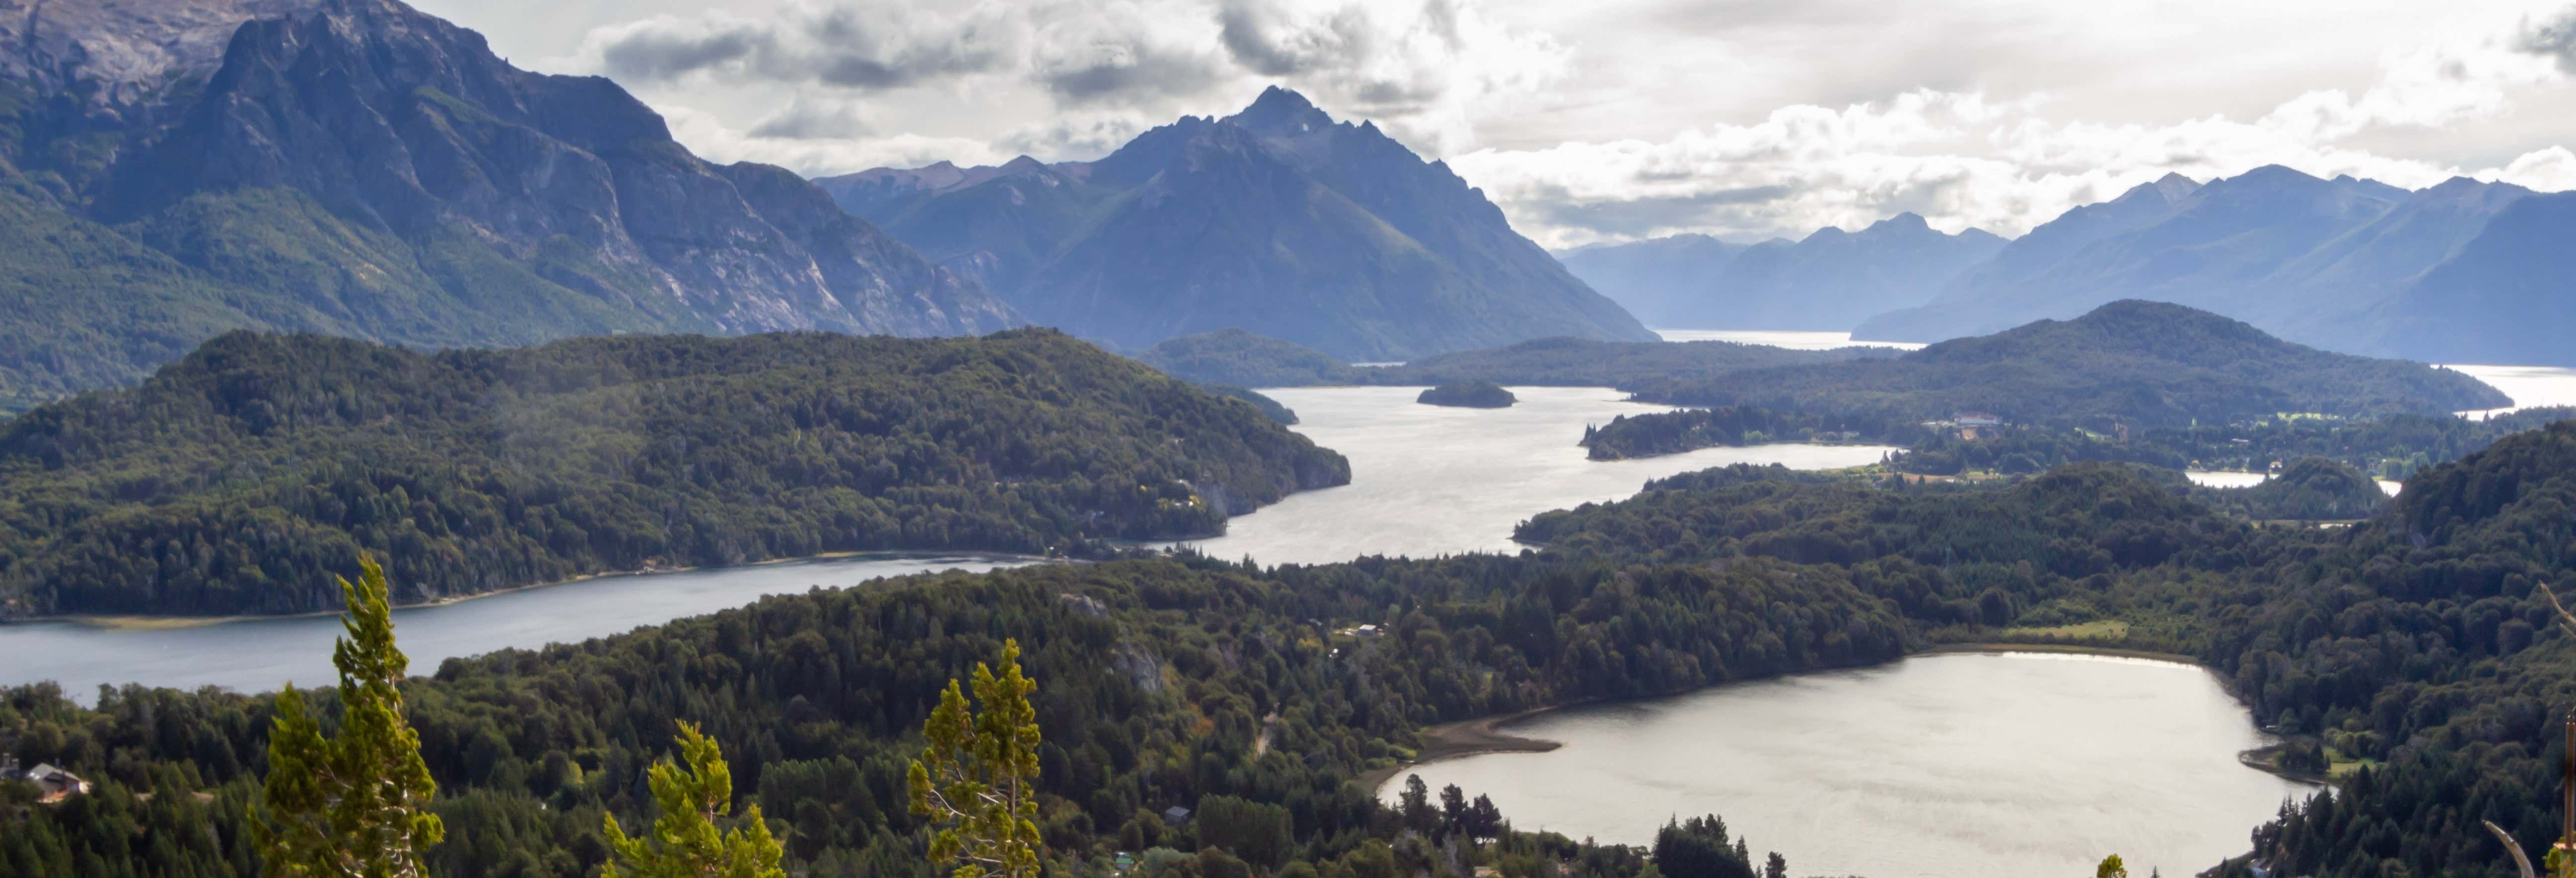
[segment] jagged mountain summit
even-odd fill
[[[984,332],[1014,323],[1010,310],[983,290],[837,208],[822,191],[779,167],[704,162],[673,141],[661,117],[605,78],[531,74],[499,60],[480,35],[389,0],[52,0],[8,16],[0,56],[0,246],[13,257],[0,271],[0,335],[0,407],[17,408],[67,392],[131,382],[216,333],[235,328],[297,329],[426,347],[519,344],[572,335],[677,331],[731,333],[785,329],[926,335]]]
[[[1582,250],[1563,257],[1569,270],[1653,325],[1671,327],[1788,330],[1844,330],[1863,317],[1927,302],[1952,278],[2003,249],[2007,239],[1976,228],[1951,235],[1932,229],[1920,215],[1908,212],[1871,224],[1857,233],[1827,226],[1793,242],[1781,238],[1744,247],[1693,234]]]
[[[2542,243],[2548,236],[2489,229],[2507,221],[2538,223],[2547,210],[2514,211],[2534,194],[2519,186],[2458,178],[2416,192],[2353,177],[2322,178],[2271,165],[2200,186],[2176,177],[2135,188],[2114,201],[2076,209],[2017,240],[1987,263],[1965,272],[1929,304],[1862,321],[1854,333],[1868,338],[1925,341],[1982,334],[2038,318],[2068,317],[2120,298],[2169,301],[2238,318],[2286,339],[2334,350],[2452,362],[2576,362],[2576,353],[2507,350],[2490,343],[2544,324],[2564,333],[2567,321],[2548,322],[2564,311],[2515,288],[2568,290],[2564,247]]]
[[[1150,130],[1097,162],[1045,164],[1025,157],[998,167],[961,169],[945,163],[912,170],[880,169],[817,181],[842,205],[951,268],[980,280],[1030,319],[1133,351],[1175,336],[1233,327],[1294,342],[1349,360],[1393,360],[1552,336],[1647,341],[1656,338],[1632,316],[1570,274],[1541,248],[1512,230],[1499,209],[1440,162],[1426,162],[1369,123],[1338,122],[1294,92],[1273,87],[1233,117],[1190,117]]]

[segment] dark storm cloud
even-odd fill
[[[853,107],[833,102],[798,99],[791,102],[786,108],[759,121],[747,132],[753,137],[810,140],[834,140],[864,137],[877,133]]]
[[[1195,93],[1226,72],[1222,60],[1203,53],[1163,48],[1138,40],[1095,44],[1041,60],[1034,77],[1052,96],[1070,104],[1122,103]]]
[[[822,85],[863,90],[896,87],[942,77],[999,70],[1016,62],[1023,42],[1020,22],[999,18],[945,18],[877,7],[834,6],[805,9],[771,19],[755,21],[713,15],[694,18],[654,18],[592,34],[603,69],[612,77],[660,82],[702,73],[738,80]]]
[[[1579,200],[1563,190],[1545,191],[1523,203],[1536,207],[1538,216],[1549,225],[1586,229],[1606,236],[1639,237],[1666,229],[1724,225],[1758,225],[1762,223],[1719,223],[1723,214],[1746,215],[1755,212],[1742,209],[1787,199],[1796,191],[1787,185],[1767,185],[1618,200]]]
[[[2561,70],[2571,75],[2576,75],[2576,5],[2559,11],[2553,18],[2537,22],[2527,22],[2516,42],[2516,47],[2523,51],[2553,58]]]

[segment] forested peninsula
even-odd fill
[[[797,333],[722,339],[690,336],[590,338],[508,350],[417,351],[319,336],[234,333],[216,338],[140,386],[48,404],[0,426],[0,611],[6,615],[294,613],[337,606],[332,576],[354,574],[361,551],[383,556],[399,602],[439,599],[606,571],[733,563],[850,550],[953,549],[1080,555],[1094,541],[1219,533],[1226,519],[1299,490],[1347,483],[1348,465],[1245,402],[1211,394],[1051,330],[1014,330],[980,338],[912,339]]]
[[[640,815],[639,771],[673,718],[698,723],[733,747],[737,790],[774,817],[791,858],[816,873],[925,875],[899,775],[935,689],[1016,638],[1036,679],[1046,857],[1060,864],[1104,864],[1116,850],[1216,848],[1176,874],[1392,878],[1441,863],[1439,813],[1381,807],[1354,778],[1405,760],[1423,726],[1593,698],[1649,696],[1764,675],[1886,661],[1944,640],[2060,642],[2071,625],[2115,619],[2120,633],[2090,643],[2194,655],[2293,744],[2289,759],[2341,778],[2341,791],[2297,804],[2251,835],[2253,854],[2296,874],[2487,872],[2494,861],[2481,818],[2533,840],[2550,838],[2555,751],[2533,747],[2576,678],[2576,637],[2556,629],[2542,585],[2576,565],[2576,424],[2553,424],[2418,475],[2396,506],[2346,529],[2266,526],[2201,504],[2128,465],[2084,463],[2001,487],[1870,482],[1742,466],[1658,482],[1635,499],[1539,516],[1520,535],[1547,544],[1541,553],[1260,568],[1189,557],[917,577],[881,587],[816,591],[577,645],[453,660],[406,688],[451,841],[434,850],[442,874],[587,875],[601,859],[600,817]],[[84,710],[42,685],[0,696],[0,721],[29,757],[74,767],[102,784],[76,808],[10,808],[0,859],[11,864],[187,862],[201,875],[247,874],[255,865],[241,847],[272,705],[269,696],[127,688]],[[1514,877],[1641,878],[1644,851],[1513,834],[1458,854]],[[1237,799],[1279,810],[1252,822],[1164,820],[1172,806],[1239,816]],[[2251,875],[2243,858],[2217,874]]]

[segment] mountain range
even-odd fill
[[[297,329],[414,346],[514,345],[573,335],[654,332],[740,333],[784,328],[930,336],[988,331],[1019,322],[994,296],[837,207],[819,188],[777,166],[707,163],[675,142],[660,116],[607,79],[523,72],[496,57],[481,36],[390,0],[48,0],[0,19],[0,253],[0,412],[81,390],[131,383],[223,330]]]
[[[2236,317],[2289,340],[2341,351],[2443,362],[2576,363],[2576,349],[2542,340],[2552,326],[2566,328],[2576,264],[2560,244],[2576,231],[2576,194],[2537,195],[2519,186],[2460,178],[2414,191],[2346,176],[2324,179],[2275,165],[2200,185],[2176,176],[2138,187],[2110,202],[2076,209],[2002,248],[1994,258],[1953,278],[1928,304],[1873,317],[1854,326],[1857,337],[1923,342],[1988,333],[2036,319],[2072,316],[2110,301],[2134,298],[2173,302]]]
[[[1767,408],[1916,420],[1983,412],[2013,423],[2053,424],[2109,432],[2121,425],[2177,428],[2311,415],[2355,420],[2397,414],[2438,415],[2510,403],[2503,394],[2462,372],[2411,362],[2333,353],[2279,339],[2245,322],[2171,303],[2121,299],[2069,320],[2043,319],[1986,336],[1952,339],[1894,357],[1771,368],[1712,377],[1678,377],[1623,386],[1642,400],[1698,407],[1749,405]]]
[[[1949,235],[1930,228],[1921,216],[1908,212],[1875,223],[1856,233],[1828,226],[1794,242],[1780,238],[1746,246],[1695,234],[1581,249],[1560,257],[1570,271],[1654,326],[1786,330],[1844,330],[1864,316],[1922,304],[1946,281],[2005,247],[2006,239],[1976,228]]]
[[[1171,337],[1235,327],[1356,361],[1396,360],[1556,336],[1652,342],[1657,336],[1512,229],[1498,208],[1439,161],[1426,162],[1371,123],[1338,122],[1293,91],[1273,87],[1232,117],[1187,117],[1144,133],[1099,161],[1048,164],[1024,157],[997,167],[878,169],[817,181],[838,203],[961,274],[977,279],[1027,317],[1121,349],[1139,350]]]

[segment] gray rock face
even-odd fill
[[[1,88],[88,101],[42,100],[0,121],[13,134],[0,149],[0,180],[81,220],[112,226],[197,270],[214,297],[283,297],[248,308],[251,327],[312,329],[420,345],[514,344],[570,335],[631,331],[745,332],[798,329],[913,335],[983,333],[1016,323],[1010,310],[978,287],[838,209],[823,192],[779,167],[709,164],[673,141],[661,117],[608,80],[522,72],[497,58],[481,36],[389,0],[50,1],[8,18],[19,31]],[[40,302],[48,290],[15,291]]]

